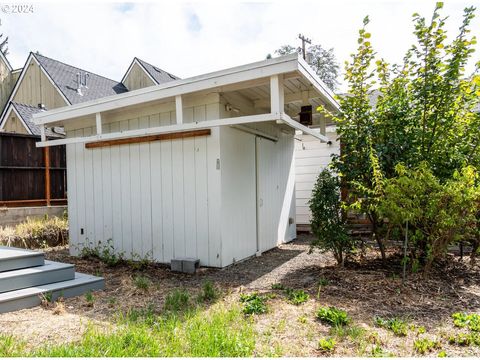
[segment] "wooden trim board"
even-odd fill
[[[129,144],[140,143],[165,140],[171,140],[187,138],[194,137],[211,135],[211,129],[204,129],[202,130],[197,130],[177,132],[144,136],[128,138],[120,139],[108,140],[92,142],[85,143],[85,148],[89,149],[92,148],[106,147],[113,146]]]

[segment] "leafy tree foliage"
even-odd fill
[[[403,63],[391,65],[376,55],[371,44],[371,35],[366,28],[369,22],[368,17],[364,19],[364,26],[359,31],[357,51],[346,64],[345,79],[349,84],[348,96],[339,97],[341,112],[330,115],[336,123],[342,146],[341,154],[333,158],[333,167],[349,191],[349,196],[345,201],[349,209],[367,214],[372,222],[376,239],[384,257],[384,247],[382,240],[383,217],[379,210],[386,182],[399,176],[397,164],[402,164],[407,169],[417,169],[420,165],[428,168],[438,185],[443,186],[451,181],[468,166],[480,167],[480,115],[478,111],[480,99],[480,62],[476,63],[473,73],[466,73],[467,63],[471,60],[476,40],[470,33],[470,25],[475,9],[471,7],[465,9],[462,23],[456,36],[450,43],[446,37],[445,24],[446,18],[441,16],[442,3],[437,3],[432,17],[429,21],[417,14],[413,15],[415,43],[406,53]],[[378,91],[378,97],[375,105],[369,101],[375,87]],[[428,181],[423,177],[418,181]]]
[[[331,90],[335,90],[338,84],[339,67],[335,57],[333,48],[325,49],[320,45],[314,45],[309,47],[306,51],[309,64],[315,71],[319,77]],[[284,45],[275,51],[276,54],[281,56],[291,54],[296,52],[301,54],[303,50],[299,47],[294,47],[290,45]]]
[[[338,177],[332,175],[329,170],[325,169],[318,176],[309,204],[312,215],[312,219],[311,223],[312,231],[317,237],[312,243],[312,247],[316,247],[323,251],[332,251],[338,264],[344,266],[345,254],[353,249],[354,242],[347,234],[346,225],[342,213],[340,197],[340,185]]]

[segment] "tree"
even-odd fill
[[[8,36],[7,36],[3,39],[1,39],[5,36],[2,34],[0,34],[0,50],[4,55],[8,55]]]
[[[463,22],[455,39],[448,44],[445,32],[445,18],[441,18],[442,3],[438,3],[429,22],[415,13],[413,18],[415,29],[416,42],[407,52],[401,65],[390,65],[382,59],[377,59],[370,41],[371,34],[366,31],[368,17],[364,19],[364,26],[359,32],[357,53],[352,55],[352,60],[346,64],[345,78],[349,85],[348,95],[339,99],[341,110],[338,114],[330,114],[336,123],[342,146],[342,154],[333,158],[334,169],[340,174],[343,182],[349,191],[348,206],[368,215],[373,224],[375,236],[384,257],[384,253],[379,231],[382,225],[382,218],[378,211],[379,200],[383,195],[382,182],[396,176],[396,166],[401,163],[409,170],[425,163],[442,184],[452,179],[455,173],[470,165],[480,167],[480,114],[476,110],[480,97],[480,62],[477,62],[472,74],[465,74],[466,65],[472,56],[476,39],[469,36],[469,26],[476,10],[472,7],[465,9]],[[375,86],[380,92],[376,106],[371,105],[369,97]]]
[[[338,84],[339,67],[335,57],[333,48],[326,50],[320,45],[309,46],[306,52],[307,54],[307,60],[309,64],[315,71],[319,77],[331,90],[335,90]],[[296,48],[290,45],[284,45],[275,51],[275,54],[281,56],[291,54],[296,52],[300,54],[302,53],[302,49],[300,47]]]
[[[319,175],[315,184],[309,204],[312,215],[311,225],[312,231],[317,238],[311,244],[312,248],[318,248],[322,251],[332,251],[336,260],[339,265],[344,266],[345,254],[349,252],[353,249],[354,241],[347,233],[345,221],[342,215],[342,211],[340,197],[340,183],[338,177],[334,176],[328,169],[324,169]]]

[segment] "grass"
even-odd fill
[[[255,344],[255,334],[251,320],[243,316],[240,307],[234,306],[227,309],[223,306],[219,306],[208,311],[198,308],[181,315],[177,314],[155,315],[148,310],[143,312],[137,311],[135,316],[125,316],[124,321],[117,330],[106,332],[90,326],[79,342],[58,346],[47,346],[31,351],[25,351],[23,344],[12,337],[0,336],[0,356],[71,357],[245,357],[252,356]]]
[[[374,323],[379,327],[381,327],[392,331],[395,335],[400,336],[407,336],[409,327],[407,322],[395,317],[389,318],[386,319],[379,316],[375,316],[377,317],[374,317]]]
[[[24,222],[12,227],[0,227],[0,245],[13,246],[25,248],[42,248],[67,244],[68,240],[68,219],[65,217],[50,217],[46,216],[43,218],[29,218]]]
[[[134,277],[134,284],[137,288],[142,290],[146,290],[150,287],[151,283],[150,279],[142,275],[138,275]]]
[[[176,312],[187,309],[190,305],[190,294],[184,289],[177,289],[167,295],[164,304],[164,309],[172,312]]]
[[[92,291],[87,291],[85,294],[85,298],[88,305],[89,306],[93,306],[95,299],[93,294]]]
[[[202,289],[198,297],[199,301],[204,302],[213,302],[217,300],[220,296],[220,293],[215,286],[212,281],[208,280],[202,283]]]
[[[250,294],[240,294],[240,302],[243,303],[243,314],[261,314],[266,313],[268,309],[266,303],[266,297],[262,296],[257,293]]]
[[[321,321],[333,326],[342,326],[346,325],[351,321],[346,311],[337,308],[333,306],[330,307],[323,307],[317,310],[316,317]]]

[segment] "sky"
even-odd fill
[[[324,1],[304,2],[298,1],[238,2],[225,0],[192,2],[170,1],[117,3],[104,1],[88,2],[21,2],[30,6],[27,13],[12,13],[14,2],[0,4],[0,32],[9,37],[9,60],[14,68],[22,67],[30,51],[38,51],[44,55],[101,75],[120,81],[132,60],[136,56],[177,76],[184,78],[261,60],[284,44],[301,45],[297,35],[301,33],[326,48],[333,48],[342,70],[345,62],[356,48],[356,39],[364,17],[368,15],[371,21],[368,28],[372,35],[371,41],[378,55],[390,62],[399,62],[413,40],[412,13],[417,12],[430,19],[435,1],[361,1]],[[446,1],[442,15],[448,15],[447,26],[448,34],[453,37],[461,23],[463,10],[467,6],[475,5],[475,1]],[[480,39],[480,8],[472,25],[473,33]],[[480,50],[474,57],[480,60]]]

